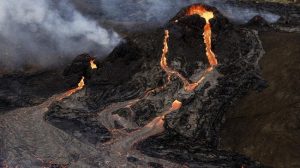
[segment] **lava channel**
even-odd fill
[[[169,51],[168,47],[169,31],[170,30],[165,30],[162,53],[160,64],[162,69],[167,73],[168,77],[168,82],[169,82],[172,75],[174,75],[180,79],[183,83],[184,85],[184,89],[189,92],[190,92],[196,89],[204,80],[208,73],[212,71],[214,67],[218,65],[218,62],[214,53],[211,48],[211,33],[212,35],[211,26],[209,20],[213,18],[214,16],[213,12],[209,11],[206,10],[203,6],[199,5],[195,5],[190,7],[187,11],[186,15],[188,16],[193,15],[198,15],[206,20],[206,23],[203,29],[204,29],[203,36],[204,42],[206,46],[206,55],[208,59],[210,65],[199,78],[199,80],[191,83],[190,81],[177,71],[169,67],[167,61],[167,55]],[[178,21],[177,19],[176,24]]]

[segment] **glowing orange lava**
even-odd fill
[[[78,82],[78,86],[77,89],[81,90],[85,85],[84,81],[85,77],[83,75],[79,83]]]
[[[90,60],[90,65],[91,69],[97,69],[97,65],[95,63],[95,59],[91,59],[93,60]]]
[[[84,88],[85,84],[84,80],[85,78],[83,75],[82,77],[78,84],[77,83],[77,87],[66,92],[65,96],[68,96],[66,97],[70,96],[76,92]],[[90,61],[90,65],[91,69],[97,69],[97,65],[93,62],[96,60],[93,59],[91,60]]]
[[[177,100],[175,100],[172,104],[171,111],[174,111],[180,109],[182,105],[182,102],[181,102]]]
[[[212,34],[210,25],[209,20],[213,18],[214,16],[213,12],[209,11],[206,10],[203,6],[199,5],[195,5],[190,7],[187,11],[186,15],[188,16],[193,15],[198,15],[206,20],[206,24],[203,29],[204,29],[203,38],[204,38],[204,42],[206,46],[206,55],[208,59],[210,65],[201,76],[200,76],[198,81],[192,83],[177,71],[169,67],[167,61],[167,55],[169,51],[168,44],[169,35],[169,31],[165,30],[162,53],[160,64],[163,70],[167,73],[168,77],[168,82],[169,82],[172,75],[176,76],[182,81],[184,85],[184,89],[189,92],[195,90],[195,88],[201,84],[205,78],[207,74],[213,70],[214,66],[215,66],[219,63],[218,62],[215,56],[215,55],[211,49],[211,34]],[[176,19],[175,23],[179,22]]]
[[[77,83],[77,87],[66,92],[65,96],[67,97],[70,96],[76,92],[82,89],[83,89],[83,88],[85,85],[84,81],[85,77],[83,75],[82,77],[78,84]]]
[[[208,58],[209,62],[211,66],[216,66],[218,63],[216,58],[215,55],[211,49],[211,26],[209,20],[213,18],[214,16],[213,12],[209,11],[206,10],[203,6],[199,5],[195,5],[193,6],[192,6],[188,9],[187,14],[188,16],[193,15],[198,15],[200,16],[206,20],[206,24],[204,27],[204,34],[203,32],[204,41],[206,45],[206,54]]]
[[[155,127],[156,126],[161,126],[159,127],[163,128],[164,120],[166,115],[169,114],[174,111],[179,110],[182,106],[182,102],[178,101],[180,100],[177,100],[173,101],[172,105],[168,110],[164,112],[159,116],[158,116],[151,121],[151,122],[146,125],[146,127],[151,128]]]
[[[165,30],[164,42],[163,43],[164,46],[162,50],[162,55],[161,59],[160,64],[163,70],[167,73],[168,77],[168,82],[170,81],[170,77],[173,75],[175,75],[180,78],[183,82],[185,86],[190,84],[189,83],[188,80],[184,77],[178,72],[169,67],[167,61],[168,47],[169,31],[167,30]]]

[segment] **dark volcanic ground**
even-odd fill
[[[236,107],[228,111],[226,115],[226,120],[222,132],[222,145],[227,149],[231,149],[235,151],[240,152],[259,160],[266,164],[276,167],[300,167],[300,128],[300,93],[299,89],[300,83],[300,50],[299,46],[300,40],[300,33],[294,33],[274,32],[261,32],[260,35],[266,53],[260,62],[262,69],[262,75],[268,82],[269,87],[261,92],[252,92],[237,103]]]
[[[89,57],[83,55],[79,57],[66,69],[29,75],[8,75],[1,77],[0,93],[0,119],[1,123],[0,160],[3,165],[31,167],[53,167],[66,165],[70,167],[106,167],[120,165],[127,167],[238,167],[262,167],[266,165],[277,167],[299,167],[299,107],[299,93],[296,88],[299,84],[299,38],[297,21],[286,22],[289,15],[285,14],[280,23],[270,26],[262,24],[263,20],[253,20],[250,24],[241,27],[231,25],[220,15],[213,22],[213,49],[217,54],[220,64],[193,93],[187,93],[181,89],[183,84],[173,76],[171,85],[167,83],[166,75],[159,65],[161,54],[163,35],[163,29],[137,33],[130,33],[125,42],[116,48],[107,59],[97,62],[99,70],[91,70],[88,66]],[[196,17],[180,18],[179,25],[171,22],[164,27],[171,30],[169,64],[185,76],[195,78],[193,73],[200,74],[208,65],[204,52],[204,45],[201,37],[204,21]],[[86,76],[87,88],[67,98],[62,94],[51,96],[56,93],[62,93],[76,85],[82,75]],[[247,28],[260,30],[259,35],[266,53],[260,62],[262,69],[262,76],[268,83],[268,88],[264,89],[266,83],[260,76],[260,71],[256,64],[263,52],[255,31]],[[176,98],[182,102],[182,108],[170,112],[168,109]],[[145,96],[146,90],[164,85],[168,86],[164,90]],[[276,11],[289,8],[270,4],[266,4],[266,9]],[[299,16],[298,8],[293,7],[290,12],[293,17]],[[236,100],[250,91],[247,96],[238,101]],[[282,32],[278,30],[289,30],[295,33]],[[223,115],[227,111],[225,126]],[[219,128],[222,128],[221,140],[219,136]],[[159,118],[165,113],[171,113],[165,117]],[[251,160],[259,160],[261,164]],[[184,58],[187,51],[188,57]]]
[[[19,73],[4,75],[0,75],[0,114],[13,109],[22,107],[26,107],[40,104],[46,100],[54,94],[64,92],[75,85],[67,82],[68,81],[63,75],[62,70],[49,70],[47,71],[38,72],[30,73],[22,73],[24,72]]]

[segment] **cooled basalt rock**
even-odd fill
[[[229,0],[225,2],[227,3],[226,4],[233,7],[237,7],[241,8],[252,9],[259,11],[265,12],[266,11],[276,15],[280,18],[279,19],[273,23],[269,23],[270,27],[269,28],[259,29],[260,30],[277,30],[289,32],[300,32],[299,26],[300,24],[300,6],[295,3],[296,4],[288,4],[269,2],[261,2],[257,3],[256,1],[237,1]]]
[[[231,24],[214,8],[206,6],[206,9],[213,11],[215,16],[210,22],[212,29],[212,49],[216,55],[219,63],[213,70],[206,75],[204,80],[193,92],[184,91],[182,81],[172,75],[168,83],[166,72],[160,66],[164,35],[164,30],[168,29],[170,33],[168,61],[169,66],[175,69],[190,81],[198,80],[199,78],[209,66],[205,51],[205,45],[202,37],[205,20],[197,15],[189,16],[183,15],[187,9],[182,10],[161,29],[145,32],[135,33],[128,37],[104,60],[99,63],[99,69],[90,71],[90,76],[84,89],[60,102],[53,104],[49,110],[46,119],[56,126],[69,132],[67,127],[59,127],[58,120],[71,122],[75,121],[92,128],[92,130],[102,129],[100,114],[109,106],[115,103],[127,101],[133,99],[139,99],[136,103],[130,105],[130,109],[126,106],[114,110],[113,114],[131,121],[135,127],[129,129],[137,129],[144,126],[166,110],[174,100],[182,101],[182,107],[178,110],[167,115],[164,120],[167,131],[174,135],[179,135],[186,140],[173,136],[172,144],[181,143],[197,141],[197,145],[206,150],[200,150],[193,157],[199,160],[192,163],[189,158],[181,157],[182,161],[194,166],[222,166],[229,167],[239,165],[257,166],[258,164],[238,155],[229,154],[223,151],[217,151],[218,137],[224,114],[228,108],[234,104],[235,100],[247,93],[251,89],[261,89],[265,84],[260,75],[258,61],[264,52],[256,32],[251,30],[238,28]],[[139,149],[148,155],[150,151],[156,152],[155,157],[160,157],[162,151],[141,146]],[[121,123],[115,123],[113,129],[124,129]],[[105,138],[110,134],[106,131],[96,131],[96,133],[104,133]],[[213,159],[209,162],[210,155],[207,149],[212,151]],[[207,155],[206,159],[200,160],[203,155]],[[180,155],[178,151],[172,149],[174,153]],[[177,160],[175,158],[165,157],[170,160]],[[98,139],[100,144],[103,137]],[[158,137],[157,141],[164,141]],[[156,88],[160,88],[155,90],[148,91]]]
[[[4,75],[0,76],[0,114],[3,112],[15,109],[15,108],[28,107],[40,104],[56,93],[62,92],[71,87],[73,85],[69,85],[66,83],[67,79],[61,74],[63,73],[59,70],[55,70],[51,71],[49,70],[45,70],[34,74],[28,73],[20,73]]]
[[[46,100],[54,94],[62,92],[72,87],[76,86],[77,82],[84,76],[88,79],[91,75],[90,60],[95,59],[87,54],[82,54],[75,58],[73,62],[64,70],[62,66],[57,66],[55,70],[45,70],[32,73],[18,72],[11,74],[0,75],[0,113],[3,111],[12,110],[16,108],[27,107],[36,105],[40,104]]]
[[[203,168],[212,167],[221,167],[236,168],[245,167],[252,168],[263,167],[257,162],[252,161],[248,158],[239,154],[225,151],[220,151],[210,148],[203,146],[196,141],[190,141],[183,137],[169,133],[165,133],[165,134],[152,137],[149,138],[138,145],[137,148],[147,155],[154,157],[166,159],[174,161],[178,163],[184,164],[190,167],[199,167]]]
[[[265,28],[263,27],[267,28],[270,27],[269,23],[262,17],[258,15],[256,16],[254,16],[251,20],[250,19],[246,25],[248,27]]]

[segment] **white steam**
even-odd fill
[[[123,21],[140,22],[152,22],[164,24],[178,12],[182,8],[186,6],[190,5],[194,3],[202,3],[210,5],[215,7],[224,15],[232,21],[240,23],[245,23],[255,16],[259,15],[265,18],[270,23],[276,22],[279,18],[279,16],[266,11],[261,11],[257,9],[251,8],[247,8],[235,6],[228,4],[224,1],[220,0],[126,0],[126,2],[123,0],[99,0],[102,2],[96,1],[90,1],[93,5],[97,5],[105,12],[104,16],[108,19],[111,19]]]
[[[0,63],[1,69],[8,69],[12,70],[29,64],[43,67],[56,64],[62,61],[67,57],[73,57],[80,53],[87,52],[97,54],[95,55],[105,54],[118,44],[120,39],[116,33],[112,31],[109,31],[99,26],[96,22],[85,17],[77,11],[65,0],[54,1],[52,0],[0,0]]]
[[[216,0],[118,0],[0,0],[0,74],[2,69],[14,69],[17,67],[25,67],[26,65],[51,66],[56,65],[67,58],[71,58],[81,53],[86,52],[92,53],[96,56],[104,56],[118,44],[120,40],[117,34],[111,30],[107,30],[101,27],[94,21],[85,17],[80,13],[68,2],[71,1],[78,5],[77,8],[80,9],[87,7],[88,10],[93,9],[89,15],[99,20],[106,21],[108,20],[127,23],[132,23],[132,28],[144,28],[136,25],[141,23],[149,27],[158,27],[164,24],[176,14],[181,8],[194,3],[204,3],[216,7],[224,15],[232,21],[240,23],[245,23],[253,17],[257,15],[264,17],[267,21],[272,23],[278,20],[280,16],[267,12],[252,8],[244,8],[240,6],[234,6],[226,3],[226,1]]]

